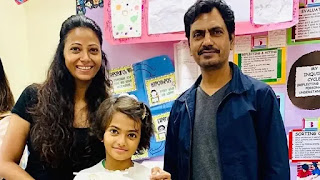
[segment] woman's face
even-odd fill
[[[102,57],[101,48],[99,40],[96,34],[89,28],[79,27],[70,31],[67,35],[65,42],[64,53],[65,63],[67,68],[74,78],[75,78],[76,82],[90,82],[95,76],[100,69],[101,65]]]

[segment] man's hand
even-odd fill
[[[171,174],[165,171],[158,167],[154,167],[153,169],[152,167],[151,173],[150,180],[171,180]]]

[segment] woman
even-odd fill
[[[4,135],[6,131],[7,126],[9,122],[9,118],[10,112],[14,104],[14,100],[13,95],[10,88],[9,83],[6,77],[2,63],[1,58],[0,59],[0,148],[1,146]]]
[[[10,88],[9,83],[6,77],[3,66],[1,58],[0,59],[0,119],[6,116],[11,110],[14,104],[14,100],[13,95]]]
[[[106,57],[102,50],[102,35],[101,30],[94,21],[84,16],[74,15],[67,19],[62,25],[60,32],[60,40],[52,63],[49,69],[47,78],[44,83],[37,85],[31,85],[26,88],[13,108],[11,120],[5,137],[0,155],[0,175],[7,179],[73,179],[73,173],[92,166],[100,161],[105,157],[105,153],[103,143],[90,133],[89,127],[95,119],[95,113],[102,101],[109,97],[108,91],[110,86],[109,80],[105,78],[105,70],[107,63]],[[30,154],[25,172],[16,164],[20,160],[23,149],[27,142]]]

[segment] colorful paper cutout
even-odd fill
[[[111,13],[112,33],[114,38],[117,39],[121,38],[140,37],[141,35],[142,8],[142,0],[111,0]]]

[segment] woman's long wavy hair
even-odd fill
[[[6,77],[2,63],[1,58],[0,61],[0,114],[4,113],[11,110],[14,104],[14,98],[10,88],[9,83]]]
[[[49,69],[46,81],[42,84],[38,85],[37,102],[29,111],[33,119],[34,123],[30,133],[34,149],[40,153],[41,160],[53,167],[61,165],[64,160],[70,157],[70,152],[72,148],[74,137],[74,126],[73,128],[74,112],[75,82],[74,78],[68,70],[65,64],[64,51],[65,41],[70,31],[78,27],[90,28],[97,36],[102,47],[102,33],[100,28],[93,20],[81,15],[73,15],[63,22],[60,32],[60,40],[52,63]],[[108,66],[106,56],[102,51],[102,65],[100,69],[92,80],[85,94],[85,98],[87,105],[86,109],[88,110],[88,121],[91,125],[95,118],[95,113],[99,106],[105,99],[109,97],[109,91],[110,83],[106,74]]]

